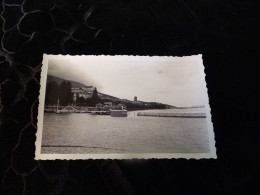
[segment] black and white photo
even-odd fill
[[[216,158],[216,153],[213,128],[211,121],[210,109],[205,78],[202,56],[198,55],[182,57],[138,56],[80,56],[44,55],[41,79],[41,84],[36,147],[36,159],[98,159],[167,158]]]

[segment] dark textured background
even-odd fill
[[[126,1],[112,0],[73,0],[5,0],[1,3],[0,34],[1,38],[0,59],[0,88],[1,92],[0,109],[0,177],[1,185],[0,194],[144,194],[148,193],[157,194],[259,194],[260,177],[259,158],[259,129],[256,124],[260,107],[259,98],[259,76],[256,72],[256,67],[259,66],[260,44],[260,7],[257,1],[241,0],[199,0],[175,0],[171,1],[153,0]],[[93,54],[158,55],[166,55],[179,56],[195,54],[203,54],[209,96],[215,133],[218,159],[214,160],[120,160],[35,161],[34,157],[40,74],[42,57],[42,53],[57,54]]]

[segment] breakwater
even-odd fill
[[[206,118],[206,114],[204,113],[158,113],[142,112],[138,112],[137,115],[138,116],[156,117],[169,117],[186,118]]]

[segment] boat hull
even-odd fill
[[[53,109],[44,109],[44,112],[47,113],[54,113],[56,111]]]
[[[111,110],[110,112],[110,116],[113,117],[127,117],[127,110]]]
[[[71,106],[66,106],[68,107],[65,107],[61,109],[57,109],[56,112],[57,114],[62,113],[75,113],[80,111],[75,108]]]
[[[77,113],[75,111],[71,111],[63,110],[59,110],[55,112],[58,113],[62,113],[60,114],[67,113]]]

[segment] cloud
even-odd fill
[[[95,80],[91,74],[82,66],[74,63],[69,60],[59,60],[51,59],[50,61],[49,59],[48,70],[48,74],[61,78],[78,82],[82,83],[86,85],[93,85],[97,87],[102,88],[102,87],[98,81],[95,81]]]
[[[53,57],[49,62],[49,66],[48,73],[52,75],[90,85],[96,86],[100,92],[101,92],[121,98],[132,99],[136,96],[141,100],[146,101],[153,101],[165,103],[173,105],[182,106],[198,105],[204,103],[203,95],[202,91],[204,90],[205,86],[204,78],[200,79],[203,68],[201,56],[179,57],[180,58],[170,57],[164,57],[122,56],[64,56],[57,58]]]

